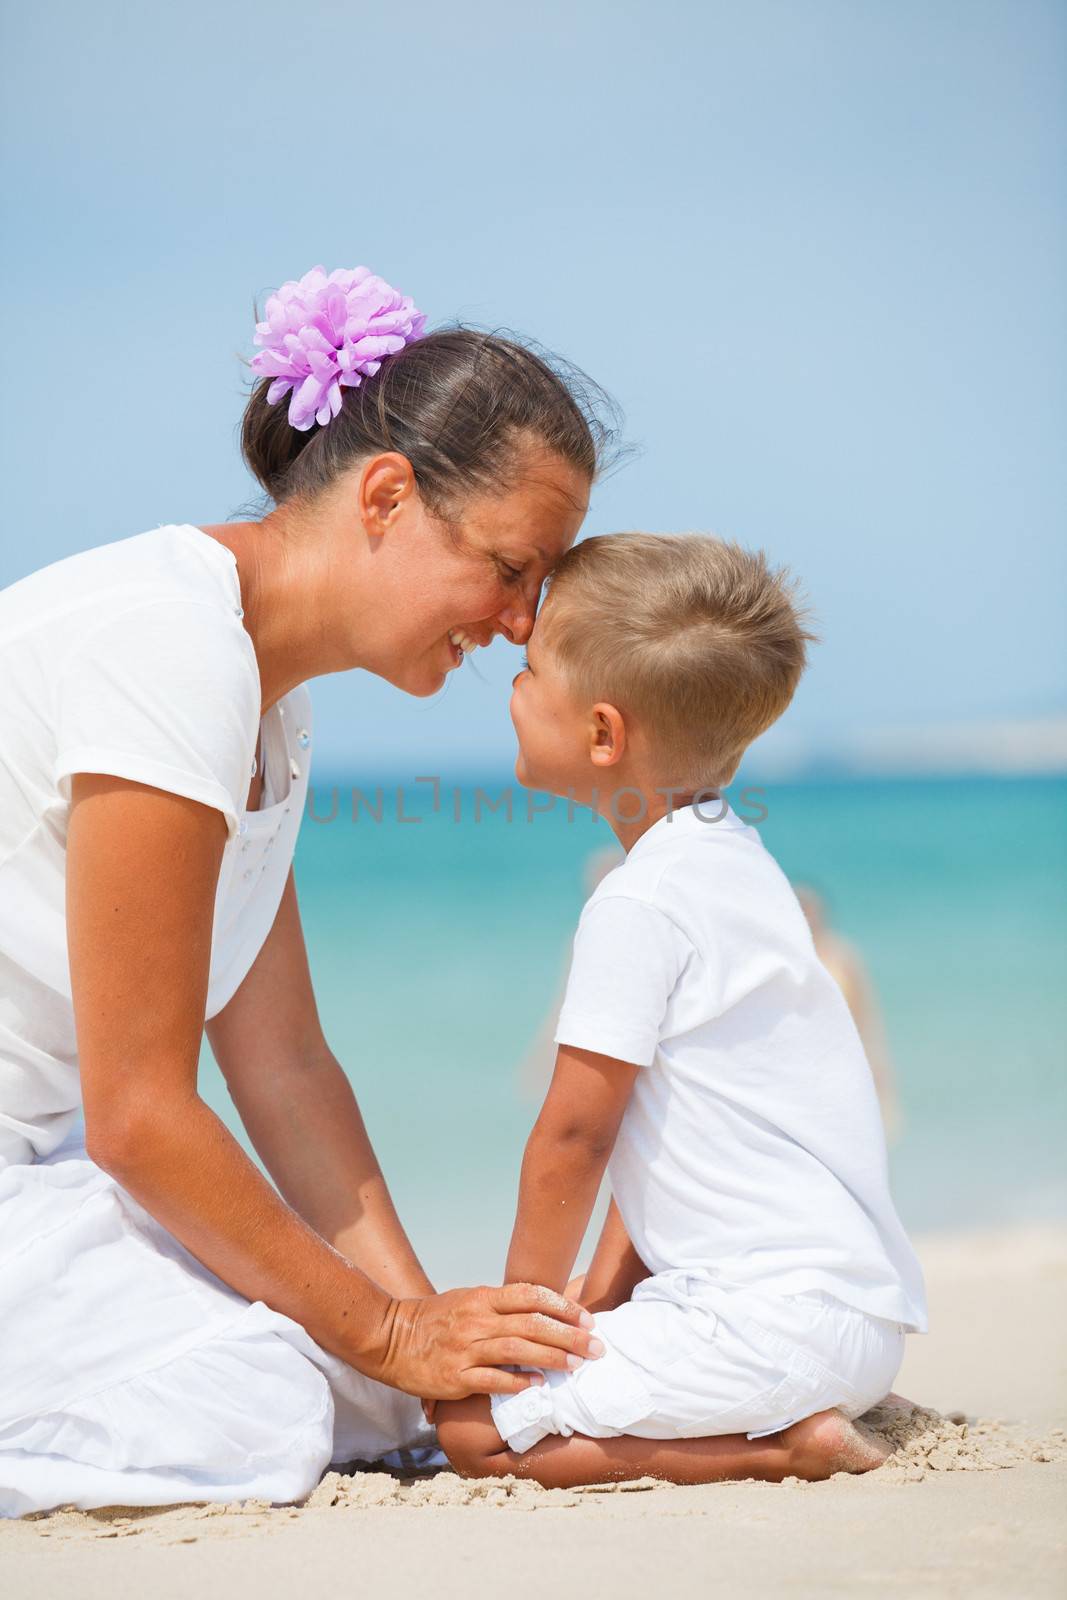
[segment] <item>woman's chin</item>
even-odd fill
[[[406,692],[417,698],[428,698],[438,693],[444,687],[448,674],[441,673],[436,675],[426,674],[422,681],[417,684],[404,685]]]
[[[446,683],[449,673],[432,664],[428,663],[418,668],[399,673],[386,679],[395,687],[414,698],[429,698],[439,692]]]
[[[415,698],[428,698],[440,692],[453,672],[463,663],[447,637],[417,655],[413,653],[393,670],[387,670],[384,663],[368,668],[395,687]]]

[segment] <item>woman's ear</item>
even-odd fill
[[[595,766],[607,767],[616,764],[626,751],[627,737],[625,723],[621,712],[610,703],[598,702],[593,706],[590,727],[590,757]]]
[[[367,534],[373,538],[381,537],[394,525],[400,509],[417,491],[413,469],[407,458],[397,452],[386,452],[373,457],[361,470],[358,491],[358,506],[360,519]]]

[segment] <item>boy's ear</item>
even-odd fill
[[[608,767],[617,763],[626,751],[627,737],[625,723],[621,712],[610,703],[598,702],[592,709],[590,728],[590,758],[596,766]]]

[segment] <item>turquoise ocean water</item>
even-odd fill
[[[436,813],[429,784],[405,783],[402,813],[395,785],[383,785],[380,822],[362,803],[353,821],[351,782],[337,781],[334,820],[304,819],[295,866],[318,1004],[329,1041],[351,1077],[406,1227],[439,1284],[499,1277],[510,1229],[523,1142],[537,1108],[546,1052],[536,1041],[558,1003],[574,926],[584,897],[583,868],[591,853],[615,842],[607,825],[561,802],[527,820],[527,794],[513,785],[512,816],[475,807],[475,786],[443,784]],[[911,1230],[965,1226],[1067,1214],[1067,1189],[1062,1152],[1067,1115],[1067,780],[905,780],[765,785],[761,836],[792,878],[813,883],[828,901],[835,926],[860,947],[882,996],[905,1122],[890,1156],[897,1207]],[[241,1132],[215,1065],[205,1051],[203,1093],[235,1132]],[[331,816],[331,785],[320,779],[313,796],[315,816]],[[742,803],[739,784],[728,797],[751,820],[757,802]],[[495,800],[508,783],[503,779],[481,786]],[[362,779],[361,792],[376,807],[375,786]]]

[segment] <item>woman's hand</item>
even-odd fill
[[[568,1370],[585,1358],[602,1355],[604,1347],[591,1335],[592,1319],[580,1306],[551,1291],[531,1284],[512,1284],[498,1288],[459,1289],[425,1298],[392,1302],[386,1354],[373,1375],[397,1388],[425,1399],[458,1399],[477,1393],[517,1393],[530,1386],[531,1376],[502,1370],[509,1365]]]

